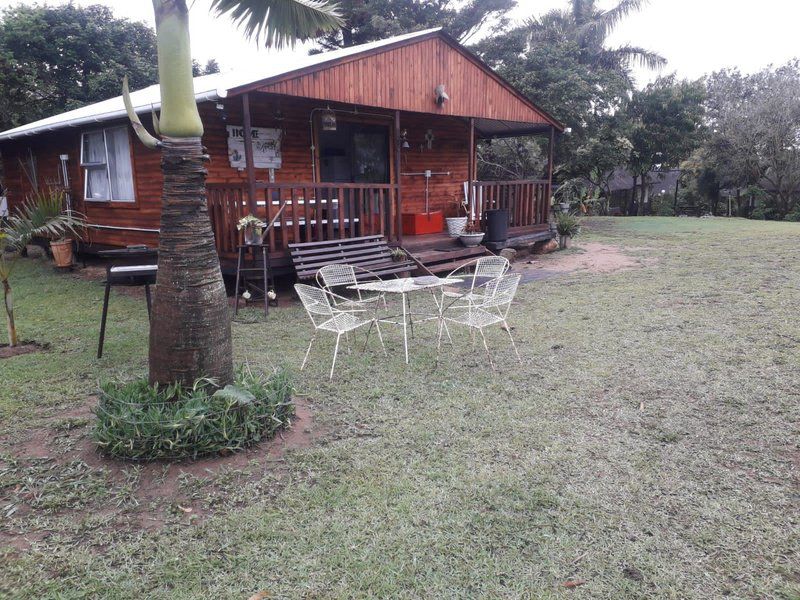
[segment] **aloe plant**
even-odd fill
[[[123,82],[123,94],[131,121],[139,139],[148,147],[161,149],[164,179],[159,246],[159,265],[150,331],[149,376],[150,384],[189,383],[203,376],[214,377],[223,387],[233,380],[231,333],[226,294],[207,209],[205,186],[205,163],[208,159],[202,146],[203,125],[199,116],[193,90],[191,53],[186,0],[153,0],[156,25],[159,77],[161,92],[161,114],[153,119],[156,136],[148,132],[133,111],[129,97],[127,81]],[[247,36],[272,47],[283,47],[342,25],[336,7],[319,0],[211,0],[211,10],[218,15],[229,15]]]
[[[34,193],[8,218],[8,223],[0,228],[0,283],[3,289],[3,304],[6,317],[9,345],[13,347],[19,343],[14,316],[13,294],[10,280],[16,262],[24,248],[36,237],[44,237],[50,239],[58,239],[70,234],[80,237],[80,230],[84,225],[84,219],[79,213],[64,211],[65,202],[64,194],[60,192]]]

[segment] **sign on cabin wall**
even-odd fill
[[[263,168],[276,169],[281,168],[281,129],[271,128],[251,127],[253,150],[254,168]],[[240,126],[229,126],[227,127],[228,135],[228,154],[231,167],[242,169],[246,167],[244,136],[244,128]]]

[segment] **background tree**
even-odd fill
[[[544,177],[548,159],[535,139],[528,137],[515,137],[481,141],[477,146],[477,153],[478,179],[490,181],[517,180],[534,178],[539,179]]]
[[[5,10],[0,17],[0,96],[3,100],[3,109],[0,113],[0,131],[118,95],[120,79],[127,73],[133,86],[144,87],[157,81],[155,34],[147,25],[115,17],[108,7],[96,5],[83,8],[70,3],[62,6],[19,5]]]
[[[661,77],[641,90],[635,91],[625,113],[629,123],[629,138],[633,146],[628,166],[634,177],[634,190],[629,208],[629,214],[636,214],[647,207],[649,188],[647,181],[648,173],[654,169],[677,168],[700,144],[703,133],[705,87],[702,81],[678,81],[673,74],[667,77]],[[639,182],[640,196],[637,201],[637,181]]]
[[[707,167],[714,170],[723,187],[739,190],[753,185],[764,188],[776,218],[783,218],[797,209],[800,190],[800,63],[796,60],[777,68],[769,68],[746,76],[735,70],[723,70],[708,77],[706,106],[709,123],[709,133],[703,149]]]
[[[157,282],[150,327],[149,378],[151,384],[185,383],[190,385],[201,377],[212,377],[223,387],[233,380],[231,329],[227,298],[207,208],[205,182],[207,157],[201,142],[203,127],[194,97],[187,0],[153,0],[156,24],[161,113],[157,128],[158,139],[144,130],[130,103],[127,80],[123,86],[126,106],[135,131],[145,145],[161,149],[164,180],[162,200]],[[335,9],[314,0],[212,0],[211,8],[217,15],[227,14],[244,29],[246,35],[270,46],[281,47],[340,25]]]
[[[478,30],[491,29],[496,31],[505,27],[508,22],[506,14],[517,5],[515,0],[418,0],[342,0],[336,4],[346,25],[339,30],[322,33],[317,39],[321,52],[360,44],[422,29],[442,26],[447,33],[465,44]]]
[[[560,137],[556,146],[555,160],[559,180],[593,176],[590,162],[579,157],[578,148],[597,153],[603,150],[602,140],[608,140],[608,132],[619,124],[618,114],[625,109],[634,88],[631,73],[632,66],[636,64],[657,68],[665,63],[663,57],[641,48],[630,46],[608,48],[607,38],[625,17],[647,4],[644,0],[624,0],[609,10],[600,10],[593,0],[572,0],[565,9],[552,10],[539,17],[531,18],[501,36],[489,37],[476,46],[478,53],[497,71],[571,130],[571,134]],[[611,151],[612,159],[620,147],[616,147]]]
[[[213,74],[220,72],[220,66],[216,59],[210,58],[203,66],[196,60],[192,59],[192,72],[194,77]]]

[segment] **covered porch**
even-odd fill
[[[291,117],[281,109],[286,98],[255,92],[226,100],[230,111],[238,103],[244,128],[244,176],[237,182],[223,183],[210,179],[208,186],[208,206],[218,251],[224,267],[230,267],[244,238],[236,223],[249,213],[270,225],[264,237],[274,268],[289,266],[289,244],[380,235],[385,236],[391,245],[401,246],[421,258],[439,249],[459,246],[441,228],[426,235],[415,235],[403,225],[403,215],[437,213],[445,217],[465,216],[461,205],[465,198],[468,219],[481,223],[486,210],[507,209],[509,216],[509,237],[540,236],[547,232],[552,169],[552,153],[556,130],[552,125],[393,111],[367,106],[350,107],[298,99],[298,105],[293,107]],[[476,181],[476,145],[479,140],[526,135],[547,136],[550,160],[542,179],[495,181]],[[332,172],[327,163],[330,154],[334,162],[340,158],[326,144],[324,136],[330,134],[321,120],[332,114],[349,128],[368,127],[375,131],[385,130],[385,148],[366,158],[378,164],[376,181],[327,181],[321,178]],[[283,165],[292,168],[257,170],[253,153],[252,122],[264,122],[264,113],[284,115],[285,143]],[[288,121],[299,124],[307,120],[308,129],[291,130]],[[306,149],[298,138],[306,138]],[[301,179],[303,174],[317,179]]]

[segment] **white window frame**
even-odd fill
[[[128,199],[119,199],[113,198],[113,187],[111,184],[111,178],[110,167],[108,157],[108,141],[106,132],[110,130],[120,129],[124,129],[130,145],[130,139],[127,126],[123,125],[114,126],[86,131],[81,133],[80,150],[80,163],[83,170],[84,184],[84,201],[103,203],[113,202],[117,203],[132,204],[136,202],[135,176],[134,178],[133,193],[132,198]],[[98,169],[104,166],[105,168],[108,185],[108,190],[109,198],[103,199],[93,198],[88,196],[88,185],[89,181],[88,172],[92,169]],[[105,151],[105,162],[86,162],[84,158],[86,135],[103,133],[103,143]],[[128,156],[131,164],[131,172],[134,173],[133,168],[133,157],[130,148]]]

